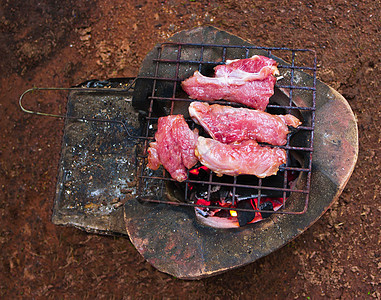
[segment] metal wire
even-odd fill
[[[120,120],[114,120],[98,118],[94,118],[80,117],[65,115],[61,115],[44,112],[34,110],[25,108],[23,102],[24,98],[27,94],[39,91],[63,91],[100,92],[127,92],[131,90],[137,79],[138,78],[133,78],[131,83],[124,88],[100,88],[90,87],[92,88],[84,87],[71,87],[67,88],[63,87],[35,87],[28,89],[22,93],[19,99],[18,103],[21,110],[25,113],[46,117],[65,119],[80,121],[96,122],[103,123],[113,123],[122,126],[124,130],[130,138],[136,139],[140,139],[143,137],[132,135],[128,129],[124,121]]]

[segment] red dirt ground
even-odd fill
[[[47,297],[56,298],[96,298],[137,299],[143,298],[280,299],[318,299],[325,298],[354,299],[381,298],[381,243],[380,160],[381,133],[380,94],[380,1],[369,0],[357,1],[336,0],[318,1],[258,1],[236,0],[214,1],[184,0],[153,1],[139,0],[130,1],[114,0],[99,1],[45,0],[15,1],[0,0],[0,109],[1,113],[0,174],[1,253],[0,276],[0,295],[3,299]],[[302,235],[278,251],[247,266],[213,277],[197,281],[183,281],[157,271],[140,256],[128,239],[95,235],[72,228],[55,226],[50,221],[52,211],[63,125],[60,121],[27,115],[20,111],[17,102],[21,93],[31,87],[66,87],[83,82],[88,79],[135,76],[143,58],[156,43],[161,42],[177,31],[207,24],[213,25],[237,35],[259,46],[273,46],[316,49],[318,57],[318,78],[337,89],[348,101],[358,120],[360,148],[359,159],[353,174],[340,198],[323,217]],[[43,108],[65,107],[65,103],[38,104]]]

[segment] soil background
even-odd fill
[[[97,298],[132,299],[150,298],[235,299],[381,299],[381,249],[380,154],[381,138],[380,89],[381,1],[367,0],[357,1],[335,0],[317,1],[267,1],[227,0],[221,1],[175,0],[159,1],[133,0],[80,1],[66,0],[0,0],[0,204],[1,225],[0,230],[0,295],[2,299],[50,297],[76,299]],[[201,25],[212,25],[237,35],[259,46],[272,46],[316,49],[318,59],[318,78],[338,90],[348,101],[358,120],[360,152],[354,172],[341,196],[317,222],[298,238],[279,250],[251,264],[220,275],[197,281],[183,281],[158,271],[144,260],[127,238],[89,234],[74,228],[56,226],[51,223],[51,218],[63,127],[62,121],[23,114],[18,106],[18,99],[23,91],[34,86],[43,87],[68,87],[90,79],[136,76],[140,63],[155,44],[164,41],[175,32]],[[58,99],[47,103],[36,102],[38,108],[58,112],[64,109],[66,101]]]

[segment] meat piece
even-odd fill
[[[286,163],[286,152],[284,149],[276,148],[272,148],[269,146],[261,146],[252,140],[246,140],[240,143],[225,144],[209,138],[199,137],[198,140],[195,152],[197,157],[201,163],[219,175],[229,175],[234,176],[243,174],[252,175],[262,178],[276,174],[279,169],[279,166]]]
[[[215,66],[216,77],[223,77],[228,75],[233,78],[235,77],[239,78],[243,76],[250,76],[252,77],[247,79],[260,80],[265,78],[278,72],[277,67],[277,63],[272,59],[264,56],[254,55],[252,58],[243,59],[227,60],[226,64],[222,65]]]
[[[181,182],[187,179],[187,174],[186,169],[192,167],[197,163],[197,159],[195,155],[195,149],[198,136],[198,130],[191,131],[183,116],[181,115],[171,115],[169,116],[159,118],[158,123],[158,129],[155,135],[155,142],[150,143],[150,147],[148,149],[148,167],[153,170],[159,169],[161,163],[168,172],[169,172],[172,178],[180,182]]]
[[[244,108],[236,108],[229,106],[224,106],[215,104],[211,105],[201,102],[192,102],[189,107],[189,111],[190,115],[195,122],[200,125],[215,139],[223,143],[229,143],[252,139],[257,141],[274,145],[282,145],[286,144],[289,131],[288,126],[297,127],[302,123],[297,118],[291,115],[274,115],[261,111]]]
[[[207,77],[196,71],[193,76],[183,81],[182,86],[183,90],[193,99],[209,101],[218,100],[222,99],[246,105],[259,110],[265,110],[270,98],[274,92],[274,86],[277,79],[272,75],[279,74],[277,63],[272,59],[262,56],[255,55],[252,58],[227,61],[226,65],[220,65],[215,68],[215,77]]]

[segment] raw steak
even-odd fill
[[[198,124],[202,125],[205,130],[215,139],[223,143],[229,143],[252,139],[257,141],[274,145],[285,145],[287,141],[287,135],[289,132],[288,126],[297,127],[302,123],[297,118],[291,115],[274,115],[261,111],[243,108],[236,108],[229,106],[215,105],[210,105],[206,103],[198,102],[192,102],[189,107],[189,113],[193,120]]]
[[[235,176],[243,174],[252,175],[262,178],[276,174],[279,169],[279,166],[286,163],[286,152],[284,149],[276,148],[272,148],[268,146],[261,146],[252,140],[247,140],[240,143],[225,144],[209,138],[199,137],[195,151],[196,155],[200,162],[218,175],[228,175]]]
[[[193,99],[210,101],[222,99],[243,104],[259,110],[265,110],[270,98],[274,92],[274,87],[276,79],[273,75],[278,74],[277,63],[272,59],[262,56],[255,55],[252,58],[227,61],[226,65],[220,65],[215,68],[215,77],[207,77],[196,71],[193,76],[183,81],[182,86],[183,90]]]
[[[159,118],[158,123],[158,129],[155,135],[155,142],[150,143],[150,147],[148,149],[148,167],[153,170],[159,169],[161,163],[168,172],[169,172],[172,178],[180,182],[187,179],[187,174],[186,169],[189,169],[197,163],[197,159],[195,155],[195,151],[198,135],[197,130],[191,131],[183,116],[181,115],[172,115]]]

